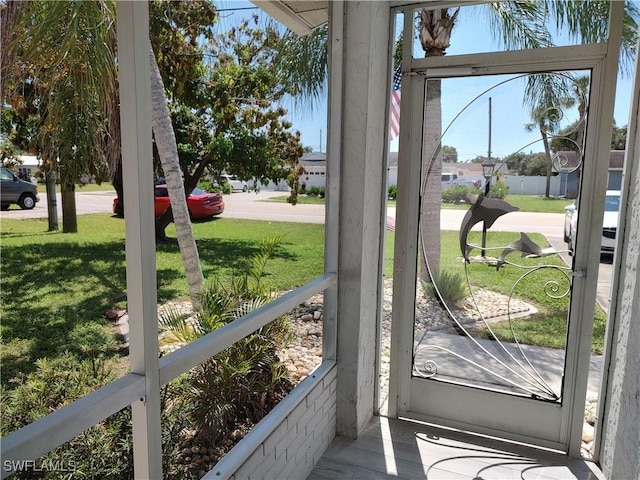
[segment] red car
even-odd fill
[[[211,217],[223,213],[224,209],[224,202],[221,193],[210,193],[196,187],[189,196],[187,200],[187,205],[191,219],[199,219]],[[155,197],[154,205],[155,215],[157,217],[163,214],[170,206],[170,199],[168,193],[167,185],[156,185],[154,193]],[[113,202],[113,212],[118,214],[118,207],[119,201],[116,197]]]

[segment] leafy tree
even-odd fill
[[[612,136],[611,149],[614,150],[626,150],[627,130],[627,126],[617,127],[614,121]]]
[[[577,137],[577,132],[578,122],[574,122],[558,132],[553,138],[551,142],[551,149],[556,152],[561,151],[577,151],[578,140]],[[619,127],[614,122],[612,134],[611,149],[614,150],[623,150],[626,148],[627,126]]]
[[[452,163],[456,163],[458,160],[458,153],[456,148],[451,146],[443,145],[442,150],[442,152],[443,162]]]
[[[469,161],[471,163],[482,163],[487,160],[488,160],[488,157],[479,155]]]
[[[546,175],[546,154],[539,152],[526,154],[523,152],[518,152],[508,156],[504,159],[509,170],[515,172],[519,175],[530,176],[539,176]]]
[[[179,49],[156,48],[166,54],[158,56],[160,70],[168,85],[169,109],[176,137],[180,168],[184,178],[184,194],[189,194],[205,174],[217,178],[224,172],[235,175],[244,180],[254,179],[265,184],[270,180],[277,181],[286,177],[303,152],[298,132],[291,132],[291,123],[285,119],[286,111],[274,103],[291,89],[271,66],[279,54],[280,36],[272,24],[259,28],[256,16],[225,33],[214,35],[209,33],[205,21],[191,33],[185,32],[181,38],[190,39],[203,30],[208,40],[206,47],[196,43],[180,54]],[[159,239],[165,240],[164,230],[173,217],[171,210],[158,220],[157,230]],[[171,78],[175,71],[181,71],[181,84]],[[169,39],[159,34],[156,41],[175,41],[175,36]],[[171,13],[166,12],[157,16],[164,18]],[[180,63],[182,58],[187,58],[187,64]],[[167,8],[165,2],[160,2],[160,7]],[[199,58],[201,62],[194,62],[194,58]]]

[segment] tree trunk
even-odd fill
[[[204,280],[201,268],[197,246],[194,238],[187,206],[182,175],[180,167],[176,141],[168,109],[162,80],[153,50],[150,47],[152,106],[152,127],[157,148],[164,173],[170,199],[177,234],[177,238],[182,258],[189,289],[191,301],[195,309],[199,306],[199,294]]]
[[[46,193],[48,217],[48,231],[58,231],[59,227],[58,222],[57,199],[56,194],[56,174],[50,166],[45,170],[45,177]]]
[[[75,184],[64,181],[61,185],[62,213],[63,215],[63,233],[77,233],[78,229],[77,222],[77,217],[75,195]]]
[[[157,217],[155,222],[156,236],[156,243],[175,243],[177,239],[172,239],[167,236],[166,232],[166,228],[174,221],[172,208],[170,206],[161,216]]]
[[[422,180],[420,218],[420,230],[421,260],[420,277],[422,281],[431,282],[429,268],[435,278],[439,270],[440,258],[440,230],[442,157],[441,148],[441,118],[442,114],[441,101],[441,80],[437,79],[427,80],[424,120],[424,129],[422,163]],[[429,269],[427,267],[425,256],[428,261]]]
[[[124,217],[124,198],[123,193],[124,189],[123,187],[122,166],[122,162],[118,161],[116,167],[112,180],[112,185],[117,193],[118,203],[116,208],[115,215],[120,217]]]
[[[540,130],[542,138],[545,151],[546,159],[546,176],[545,197],[549,199],[550,193],[550,183],[552,170],[551,153],[548,138],[545,129],[541,127]]]

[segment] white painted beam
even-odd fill
[[[381,220],[382,202],[381,187],[384,182],[385,171],[386,132],[387,126],[384,114],[390,93],[388,88],[390,75],[388,62],[390,18],[389,2],[347,2],[343,4],[344,11],[343,52],[342,98],[337,113],[342,115],[340,137],[340,160],[341,164],[339,244],[338,340],[337,345],[337,434],[352,438],[357,437],[373,414],[375,378],[377,323],[381,293],[379,289],[380,265],[378,261],[383,237]],[[333,141],[337,140],[338,131],[332,130]]]
[[[156,265],[155,256],[155,224],[154,215],[151,110],[148,2],[117,2],[118,59],[120,76],[120,92],[126,250],[127,290],[129,320],[130,354],[131,371],[146,378],[145,396],[132,404],[134,455],[134,469],[136,478],[162,478],[162,465],[158,346]]]

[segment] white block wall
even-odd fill
[[[333,368],[322,380],[291,412],[283,421],[235,473],[231,478],[235,480],[254,480],[306,479],[335,436],[336,432],[336,368]]]

